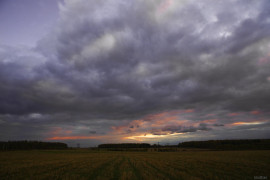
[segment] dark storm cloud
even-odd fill
[[[37,73],[33,69],[37,66],[45,61],[43,57],[39,54],[31,49],[20,47],[17,48],[5,46],[0,46],[0,92],[1,96],[0,97],[1,101],[0,106],[0,114],[15,114],[28,112],[30,108],[34,110],[34,106],[38,106],[26,97],[31,94],[32,90],[31,88],[34,83],[36,83],[36,77]]]
[[[209,14],[218,20],[211,20],[208,14],[200,7],[208,4],[197,5],[192,2],[186,4],[173,12],[171,16],[164,23],[161,17],[152,17],[155,11],[147,6],[157,6],[155,2],[146,3],[141,1],[135,2],[116,2],[112,1],[108,3],[100,3],[88,2],[89,6],[93,4],[98,10],[92,12],[86,7],[81,7],[80,3],[69,3],[69,8],[63,10],[62,19],[63,28],[59,29],[56,49],[56,55],[59,61],[63,65],[63,69],[49,69],[52,74],[74,87],[79,97],[85,97],[87,107],[93,107],[93,111],[104,114],[113,112],[121,116],[125,114],[133,115],[143,114],[168,108],[191,106],[200,103],[206,105],[222,102],[235,98],[234,91],[241,91],[247,97],[255,92],[246,92],[242,87],[252,86],[259,81],[264,81],[264,86],[270,86],[266,79],[270,73],[259,74],[265,67],[256,67],[257,59],[263,55],[254,44],[268,37],[267,30],[268,24],[260,11],[256,14],[252,9],[246,14],[247,18],[243,15],[238,18],[235,11],[224,12],[218,9]],[[250,28],[246,28],[246,21],[260,23],[264,28],[255,24],[250,24]],[[255,46],[251,51],[243,52],[242,43],[246,47]],[[239,54],[226,52],[229,48],[237,50]],[[221,33],[232,34],[225,38]],[[210,1],[214,8],[221,8]],[[224,53],[219,53],[218,48],[223,49]],[[255,78],[247,82],[251,75]],[[242,32],[246,29],[252,29],[252,31]],[[229,6],[232,2],[222,4]],[[219,32],[227,28],[227,32]],[[253,109],[252,105],[246,109]],[[71,17],[75,12],[77,16]],[[231,17],[230,21],[225,16]],[[249,41],[250,34],[253,38]],[[258,86],[255,91],[260,91]],[[261,103],[261,108],[266,103]],[[236,5],[242,5],[239,1]],[[190,23],[194,19],[196,23]],[[197,28],[203,29],[199,32]],[[69,25],[74,22],[74,26]],[[237,27],[232,28],[232,24]],[[260,42],[262,47],[264,42]],[[91,98],[91,102],[86,100]],[[234,103],[226,102],[230,105]]]
[[[134,120],[149,114],[179,109],[197,109],[191,119],[195,121],[204,119],[203,115],[213,113],[215,117],[225,121],[229,118],[224,114],[232,112],[259,110],[268,113],[270,106],[270,46],[269,42],[270,36],[269,1],[218,1],[209,0],[201,2],[192,1],[173,1],[172,5],[161,11],[159,6],[160,2],[152,0],[148,1],[88,1],[84,0],[74,1],[67,0],[60,8],[60,18],[58,24],[51,33],[40,41],[35,49],[27,50],[25,54],[20,55],[19,50],[8,47],[0,47],[0,91],[1,95],[0,114],[19,114],[23,116],[33,113],[47,114],[51,116],[47,122],[78,122],[85,123],[90,122],[97,123],[101,120]],[[208,129],[202,126],[176,130],[169,130],[173,133],[178,132],[194,132]],[[98,126],[96,130],[86,130],[91,134],[102,131],[102,127]],[[213,126],[221,126],[227,122],[220,121]],[[28,59],[29,63],[19,63]]]

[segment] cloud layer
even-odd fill
[[[261,138],[269,138],[264,129],[266,123],[269,130],[270,88],[270,18],[270,7],[267,1],[240,0],[218,1],[208,0],[201,2],[190,0],[152,0],[148,1],[138,0],[125,1],[113,0],[106,1],[82,0],[75,1],[67,0],[60,4],[60,17],[57,25],[48,36],[41,39],[35,48],[0,46],[0,120],[3,139],[22,138],[49,138],[55,136],[94,136],[98,137],[114,134],[117,141],[124,134],[117,131],[117,127],[133,126],[124,132],[138,137],[138,133],[156,135],[205,133],[205,139],[227,137],[227,130],[232,131],[234,122],[264,122],[255,126]],[[149,124],[145,127],[130,125],[133,121],[157,123],[158,119],[142,120],[146,117],[151,117],[164,112],[168,113],[177,111],[172,125],[164,123],[156,129]],[[210,124],[202,122],[210,113],[216,121]],[[52,133],[55,128],[61,128],[57,135]],[[230,138],[239,138],[236,131]],[[249,130],[240,130],[245,134],[250,134]],[[183,125],[178,124],[186,119]],[[165,118],[159,121],[167,122]],[[176,138],[181,139],[181,134]],[[13,133],[17,129],[21,130]]]

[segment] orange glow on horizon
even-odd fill
[[[116,126],[112,126],[111,128],[112,130],[111,134],[115,136],[121,136],[129,134],[129,138],[124,137],[124,139],[128,139],[139,138],[138,133],[142,133],[149,132],[150,129],[161,129],[165,127],[166,126],[192,126],[197,125],[198,122],[196,123],[186,119],[182,119],[181,116],[182,114],[191,113],[195,111],[194,109],[180,109],[182,110],[177,110],[160,112],[155,114],[150,114],[145,116],[140,119],[137,119],[123,125]],[[213,123],[217,121],[217,119],[209,119],[198,123]],[[169,132],[163,132],[165,133],[161,135],[164,135],[171,133]],[[142,135],[144,136],[140,136],[140,138],[149,138]]]
[[[255,121],[253,122],[238,122],[232,123],[233,126],[244,125],[255,125],[262,124],[265,122]]]
[[[125,140],[129,139],[130,140],[142,141],[148,139],[160,138],[164,138],[177,135],[183,134],[185,133],[179,133],[167,134],[169,133],[160,135],[148,134],[136,135],[132,136],[124,137],[121,139]]]
[[[96,136],[57,136],[55,137],[47,138],[47,140],[71,140],[86,139],[99,139],[102,137]]]

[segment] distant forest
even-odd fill
[[[151,146],[150,144],[146,143],[123,143],[119,144],[101,144],[97,147],[100,148],[150,148]]]
[[[68,148],[67,144],[58,142],[49,142],[31,141],[9,141],[7,142],[0,142],[0,150],[26,150],[43,149],[66,149]]]
[[[220,140],[198,141],[192,141],[179,143],[178,145],[155,145],[157,144],[152,145],[145,143],[132,143],[110,144],[101,144],[97,147],[100,148],[112,150],[121,150],[126,149],[126,150],[134,148],[142,149],[143,148],[159,148],[158,152],[159,151],[166,150],[163,148],[167,148],[167,150],[170,148],[198,148],[202,149],[219,150],[266,150],[270,149],[270,139],[250,139],[246,140]]]
[[[178,144],[178,147],[185,148],[200,148],[204,149],[223,150],[266,150],[270,149],[270,139],[250,139],[246,140],[219,140],[199,141],[195,141],[183,142]]]
[[[198,141],[191,141],[179,143],[178,145],[161,145],[157,144],[151,145],[147,143],[131,143],[109,144],[102,144],[98,145],[98,149],[105,149],[119,151],[125,151],[134,150],[143,151],[147,151],[147,149],[159,151],[179,151],[176,149],[194,148],[214,150],[270,150],[270,139],[248,139],[246,140],[220,140]],[[51,142],[29,141],[15,141],[1,142],[0,140],[0,150],[32,150],[37,149],[35,150],[44,149],[66,149],[68,148],[67,144],[58,142]]]

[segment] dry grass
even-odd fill
[[[270,151],[195,151],[173,152],[120,152],[77,150],[56,150],[54,151],[20,151],[0,152],[0,179],[97,179],[102,180],[110,179],[131,180],[136,179],[140,180],[144,179],[148,180],[155,179],[217,179],[254,179],[254,176],[266,176],[270,179]]]

